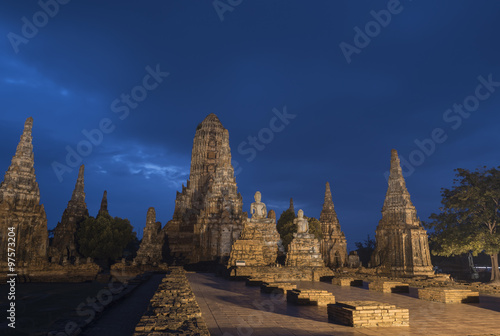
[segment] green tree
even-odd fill
[[[321,228],[321,224],[319,220],[313,217],[307,217],[303,216],[308,220],[309,226],[309,233],[314,234],[316,238],[317,239],[321,241],[323,237],[323,234]]]
[[[293,239],[293,233],[297,233],[297,227],[293,224],[293,220],[296,218],[295,214],[291,209],[287,209],[287,210],[283,212],[277,222],[277,231],[279,232],[285,251],[288,251],[288,246]]]
[[[456,169],[456,176],[453,187],[449,189],[443,188],[441,193],[442,197],[442,206],[439,214],[432,214],[429,218],[433,221],[424,225],[428,228],[435,230],[431,235],[432,246],[435,247],[432,253],[439,256],[447,256],[458,255],[472,251],[474,256],[483,251],[490,255],[492,269],[490,282],[500,283],[500,272],[498,268],[498,255],[500,251],[500,231],[497,227],[500,223],[500,170],[494,168],[488,170],[484,167],[473,172],[466,169]]]
[[[115,260],[123,255],[124,249],[137,238],[133,231],[133,228],[128,219],[124,219],[117,217],[113,218],[106,214],[97,216],[97,218],[89,217],[84,220],[77,231],[77,239],[79,246],[80,252],[83,256],[105,260]]]
[[[360,261],[364,267],[367,267],[369,262],[370,262],[371,256],[373,252],[375,249],[376,243],[375,239],[371,239],[369,234],[364,242],[355,242],[355,244]]]

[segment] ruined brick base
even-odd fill
[[[206,325],[201,315],[201,311],[196,301],[184,271],[183,267],[172,267],[163,280],[150,302],[147,310],[135,328],[134,336],[190,335],[209,336],[210,334]]]

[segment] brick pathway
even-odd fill
[[[378,328],[355,328],[329,323],[327,317],[326,307],[308,306],[295,306],[286,303],[282,296],[270,294],[260,294],[260,287],[247,287],[244,282],[231,281],[216,277],[211,274],[188,273],[188,277],[212,336],[237,336],[298,335],[302,336],[317,335],[383,335],[451,335],[456,336],[461,335],[500,334],[500,297],[482,296],[480,304],[448,304],[425,301],[410,297],[406,294],[393,294],[376,292],[354,287],[342,287],[320,282],[300,282],[298,287],[328,290],[334,294],[337,300],[371,300],[391,303],[410,310],[410,327]]]

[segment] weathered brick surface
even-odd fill
[[[190,335],[209,336],[210,334],[206,325],[201,315],[201,311],[196,301],[184,271],[181,267],[173,267],[163,280],[150,302],[147,310],[137,325],[135,331],[134,336]]]
[[[333,294],[327,291],[321,290],[304,290],[295,289],[287,291],[287,302],[299,305],[325,305],[335,303],[335,298]]]
[[[355,327],[394,327],[409,326],[409,309],[398,308],[394,305],[373,301],[340,301],[335,304],[328,304],[328,313],[329,321],[335,322]]]
[[[338,218],[335,211],[329,183],[327,181],[323,207],[319,219],[323,236],[320,242],[320,248],[322,256],[326,266],[331,267],[340,267],[347,264],[347,245],[345,235],[341,230]]]
[[[371,267],[377,267],[382,274],[407,277],[423,275],[432,276],[433,273],[428,242],[427,232],[423,227],[417,215],[416,209],[412,203],[404,179],[397,151],[393,149],[391,155],[391,165],[387,192],[382,211],[382,217],[376,229],[376,247],[371,257]]]
[[[475,303],[479,302],[479,292],[472,292],[471,290],[455,289],[448,289],[440,287],[435,287],[431,288],[418,288],[418,298],[425,300],[432,301],[447,303]]]
[[[369,283],[369,289],[372,290],[379,291],[385,293],[405,292],[409,292],[409,285],[405,283],[393,281],[374,281]]]

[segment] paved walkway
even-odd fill
[[[135,327],[146,310],[150,300],[156,291],[162,279],[166,275],[162,274],[153,274],[150,279],[143,283],[126,297],[119,301],[117,304],[106,309],[101,317],[94,322],[83,332],[82,336],[119,336],[132,335],[135,330]]]
[[[262,294],[259,287],[247,287],[244,282],[230,281],[207,274],[188,273],[189,280],[212,336],[240,336],[295,335],[299,336],[320,335],[383,335],[479,335],[500,333],[500,297],[480,296],[480,304],[448,304],[426,301],[410,297],[406,294],[387,294],[354,287],[341,287],[322,282],[300,282],[298,288],[311,288],[327,290],[335,294],[336,300],[371,300],[391,303],[410,310],[410,327],[376,328],[353,328],[328,322],[326,307],[310,306],[298,306],[287,304],[282,295]]]

